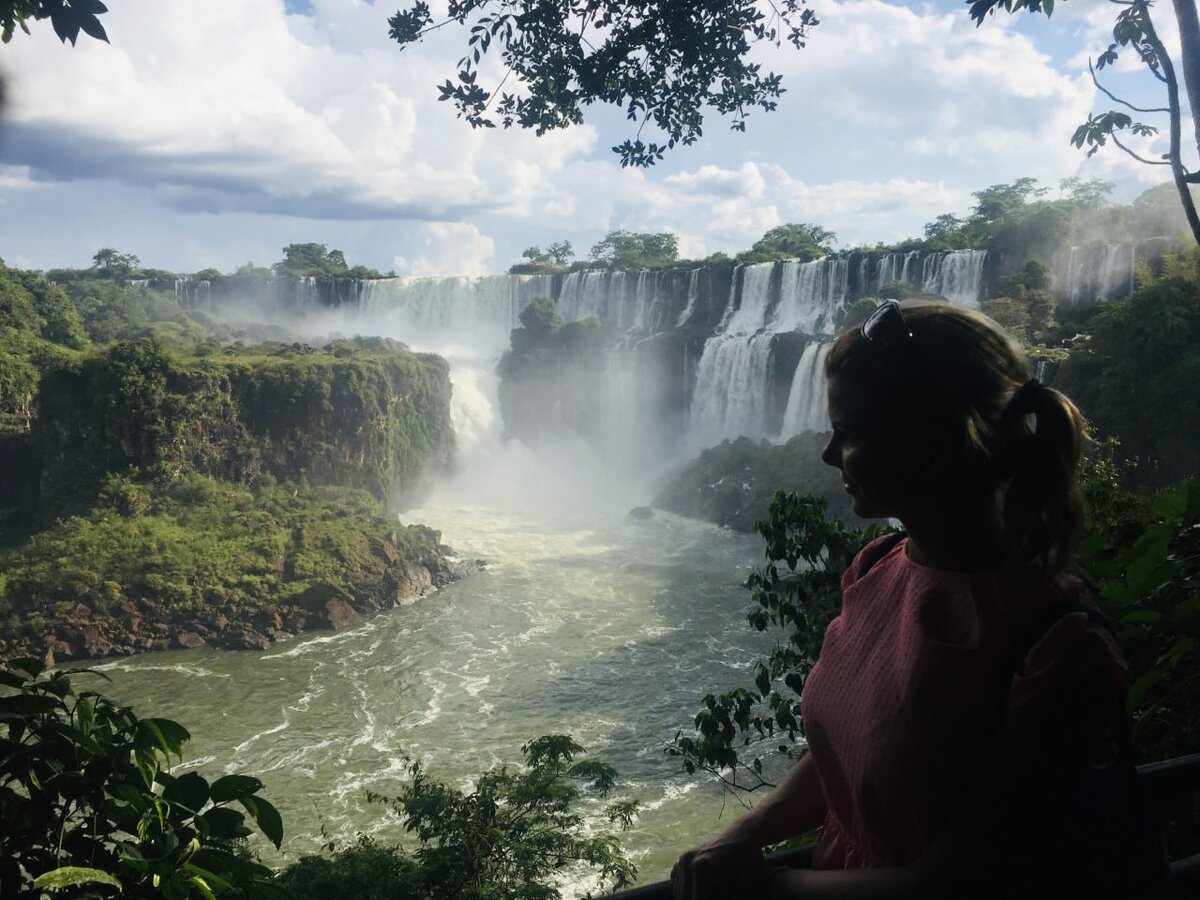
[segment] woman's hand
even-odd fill
[[[674,900],[735,900],[765,896],[770,872],[760,849],[747,841],[719,840],[684,853],[671,870],[671,876]]]

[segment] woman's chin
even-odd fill
[[[875,506],[852,489],[849,491],[852,501],[852,510],[854,514],[860,518],[867,519],[888,518],[889,514]]]

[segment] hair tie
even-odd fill
[[[1009,410],[1015,414],[1027,414],[1033,412],[1036,405],[1036,398],[1045,388],[1037,378],[1030,378],[1016,391],[1009,403]]]

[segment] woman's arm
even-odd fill
[[[760,850],[765,846],[786,840],[822,824],[826,813],[826,803],[811,755],[805,754],[764,800],[711,840],[681,856],[671,873],[675,900],[699,900],[704,897],[743,896],[765,896],[769,872]]]

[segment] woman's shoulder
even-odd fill
[[[854,556],[843,576],[842,583],[843,590],[862,579],[871,571],[884,563],[885,559],[898,558],[905,558],[904,545],[908,535],[902,531],[894,531],[880,536],[869,542]]]
[[[1110,691],[1124,691],[1128,681],[1128,670],[1111,624],[1099,613],[1087,585],[1080,579],[1069,576],[1059,576],[1053,583],[1053,590],[1042,596],[1017,641],[1015,650],[1019,657],[1014,668],[1010,705],[1015,707],[1041,696],[1079,689],[1084,684]]]

